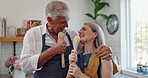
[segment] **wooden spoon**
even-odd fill
[[[77,48],[80,41],[80,37],[78,35],[74,37],[73,44],[74,50],[75,52]]]
[[[64,41],[64,33],[63,32],[59,32],[58,35],[58,42]],[[61,54],[61,60],[62,64],[61,64],[63,69],[64,67],[65,69],[65,61],[64,54],[65,53]]]
[[[78,35],[74,37],[73,43],[74,51],[76,51],[77,53],[77,48],[79,44],[80,40],[80,37]],[[75,64],[75,62],[72,62],[72,64]]]

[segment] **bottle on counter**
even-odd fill
[[[148,64],[146,62],[145,66],[144,64],[142,70],[144,75],[148,75]]]
[[[143,71],[142,72],[142,67],[143,67],[141,62],[140,61],[137,65],[137,71],[138,73],[142,73]]]

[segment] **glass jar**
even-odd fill
[[[8,26],[7,29],[7,37],[15,37],[16,35],[16,27],[14,26]]]

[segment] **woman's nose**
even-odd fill
[[[78,31],[79,35],[81,32],[82,31]]]
[[[82,31],[78,31],[79,35],[83,34],[82,33]]]

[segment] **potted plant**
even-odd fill
[[[8,56],[6,63],[5,61],[5,65],[8,69],[9,71],[9,75],[10,73],[13,77],[13,74],[14,66],[13,66],[15,62],[18,58],[15,56],[10,56],[9,58]]]
[[[9,57],[8,58],[6,62],[5,61],[5,66],[8,68],[9,72],[11,75],[10,77],[13,78],[25,78],[25,73],[21,70],[20,61],[16,56],[11,56]]]
[[[94,13],[93,14],[87,13],[85,15],[91,18],[91,19],[95,21],[95,23],[97,23],[98,24],[96,20],[98,16],[100,16],[104,18],[106,21],[108,18],[109,17],[105,14],[99,13],[100,9],[101,10],[106,6],[110,7],[109,6],[109,3],[105,2],[103,2],[100,0],[91,0],[92,4],[93,2],[94,8]]]

